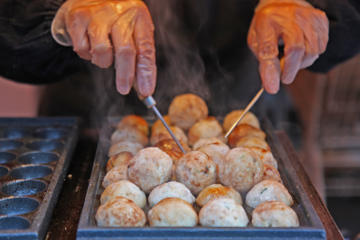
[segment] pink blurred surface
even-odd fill
[[[0,117],[36,117],[38,114],[38,110],[41,94],[44,88],[43,86],[35,86],[26,84],[22,84],[11,81],[5,79],[0,77]]]

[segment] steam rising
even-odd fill
[[[220,1],[196,0],[145,0],[148,6],[155,25],[155,40],[157,56],[157,85],[154,97],[161,113],[166,114],[171,100],[177,95],[184,93],[195,93],[201,97],[207,102],[211,115],[218,116],[223,116],[232,110],[244,108],[260,88],[260,81],[257,66],[257,61],[247,46],[246,39],[247,32],[252,16],[252,9],[256,6],[256,1],[246,4],[241,1],[233,0]],[[115,72],[113,68],[101,69],[88,62],[90,72],[82,71],[69,76],[64,81],[47,86],[41,106],[40,113],[48,115],[76,115],[85,117],[85,123],[93,127],[102,127],[108,118],[130,114],[135,114],[154,117],[153,113],[137,98],[137,94],[133,91],[127,96],[122,96],[116,91],[115,82]],[[275,96],[264,94],[252,110],[261,118],[265,116],[278,122],[285,118],[290,106],[283,90]]]
[[[155,27],[155,40],[157,56],[157,85],[154,96],[161,113],[166,114],[171,100],[177,95],[185,93],[193,93],[198,95],[206,101],[212,115],[223,116],[230,111],[235,109],[244,108],[247,103],[260,88],[260,82],[258,74],[256,60],[246,46],[246,32],[242,32],[235,28],[226,28],[224,40],[223,35],[224,27],[219,27],[213,30],[214,26],[207,22],[213,18],[207,10],[198,6],[197,11],[192,7],[182,5],[184,1],[168,0],[164,1],[154,0],[147,0],[146,3],[150,11]],[[152,112],[146,108],[133,91],[129,96],[121,96],[115,89],[114,69],[101,70],[97,68],[93,74],[96,94],[93,99],[95,108],[93,115],[107,117],[134,114],[153,116]],[[223,68],[224,64],[219,62],[217,49],[212,44],[212,38],[217,41],[224,42],[226,48],[230,46],[230,57],[222,56],[222,59],[228,59],[226,68]],[[191,10],[195,19],[188,19],[186,14]],[[251,17],[243,23],[243,29],[247,28]],[[203,59],[204,51],[206,56],[206,69]],[[238,39],[234,32],[243,37]],[[101,124],[95,116],[94,121]],[[231,56],[240,57],[232,60]],[[261,98],[257,106],[262,104]],[[234,37],[229,39],[229,33]],[[205,0],[202,4],[209,4]],[[224,26],[229,26],[227,21]],[[228,46],[225,44],[234,44]]]
[[[147,2],[149,8],[151,12],[154,23],[156,27],[156,39],[157,51],[161,54],[161,59],[158,58],[158,85],[155,93],[155,97],[159,103],[159,109],[165,111],[171,100],[176,95],[190,92],[198,95],[205,99],[209,99],[210,94],[209,89],[205,80],[205,68],[204,63],[194,42],[186,33],[186,29],[184,19],[179,16],[179,8],[180,10],[179,1],[164,1],[152,0]]]

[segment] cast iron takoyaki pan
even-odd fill
[[[22,240],[43,239],[61,188],[78,136],[78,122],[76,118],[0,118],[0,239],[17,239]]]

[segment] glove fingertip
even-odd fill
[[[156,86],[149,85],[139,84],[138,89],[139,94],[142,96],[146,97],[150,96],[154,93],[155,87]]]
[[[137,89],[139,94],[145,97],[150,96],[154,93],[156,84],[156,66],[149,68],[141,68],[138,64],[137,78],[136,83]]]
[[[264,88],[267,92],[271,94],[275,94],[279,91],[280,81],[280,64],[278,60],[271,60],[269,61],[260,62],[260,64],[259,69],[261,78]]]
[[[265,91],[270,94],[276,94],[279,90],[279,84],[263,84],[264,86]]]
[[[129,94],[129,93],[131,89],[131,87],[129,85],[125,84],[123,84],[121,80],[117,80],[116,82],[116,86],[117,90],[120,94],[125,95]]]

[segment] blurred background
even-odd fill
[[[360,232],[360,225],[358,221],[360,214],[360,54],[335,68],[327,74],[316,74],[306,70],[299,72],[295,83],[285,88],[293,103],[293,109],[297,116],[293,121],[283,122],[276,125],[279,129],[285,130],[292,140],[312,181],[316,184],[321,195],[325,197],[326,204],[345,237],[349,239],[357,239],[356,235]],[[16,83],[0,78],[0,117],[38,117],[42,97],[48,87],[44,86],[36,86]]]

